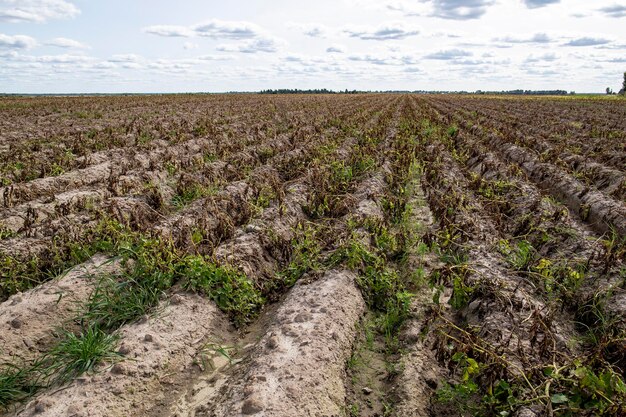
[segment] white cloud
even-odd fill
[[[230,55],[203,55],[195,58],[195,60],[206,61],[225,61],[234,59],[234,57]]]
[[[376,40],[380,41],[391,40],[401,40],[409,37],[418,35],[420,33],[419,29],[411,25],[401,22],[394,22],[390,23],[384,24],[374,28],[352,27],[347,28],[343,31],[351,37],[358,38],[362,40]]]
[[[230,39],[234,40],[251,39],[261,36],[263,34],[263,30],[258,26],[249,22],[241,21],[223,21],[214,19],[205,23],[193,26],[194,32],[199,36],[207,37],[215,39]]]
[[[45,42],[44,44],[48,46],[52,46],[61,48],[72,49],[88,49],[88,46],[78,41],[72,39],[59,37],[61,38],[55,38]]]
[[[84,63],[88,62],[93,61],[93,58],[87,56],[79,55],[63,54],[61,55],[51,55],[39,56],[35,58],[35,62],[58,64],[65,64]]]
[[[37,41],[33,38],[29,36],[22,35],[18,35],[12,36],[10,35],[0,34],[0,49],[29,49],[37,45]]]
[[[556,61],[558,58],[557,54],[551,53],[545,53],[545,54],[538,56],[530,55],[526,58],[525,62],[529,63],[550,62]]]
[[[143,28],[143,32],[154,35],[165,37],[190,37],[194,35],[194,33],[192,29],[183,26],[165,25],[156,25]]]
[[[302,32],[305,35],[314,38],[325,38],[329,36],[331,32],[332,32],[330,28],[325,25],[317,23],[310,23],[304,24],[296,23],[293,23],[286,25],[290,28],[292,28]]]
[[[196,49],[200,46],[196,43],[190,42],[186,42],[183,44],[183,48],[186,50],[189,50]]]
[[[73,4],[65,0],[0,0],[0,22],[20,23],[27,22],[42,23],[49,20],[73,18],[80,14],[80,10]]]
[[[226,44],[218,45],[216,49],[223,52],[233,52],[248,53],[252,54],[260,52],[270,53],[277,52],[283,43],[275,38],[261,38],[234,44]]]
[[[106,62],[100,62],[94,65],[93,68],[96,69],[110,69],[117,68],[117,65],[114,63],[104,61]]]
[[[469,57],[473,55],[471,52],[463,50],[457,49],[452,49],[448,50],[444,50],[428,54],[423,58],[431,60],[452,60],[467,57]]]
[[[249,22],[241,21],[224,21],[216,19],[212,19],[204,23],[194,25],[187,27],[183,26],[161,25],[151,26],[143,28],[143,32],[164,37],[184,37],[207,38],[218,40],[225,40],[240,41],[236,43],[221,44],[216,47],[216,50],[224,52],[236,52],[252,54],[260,52],[264,52],[269,53],[278,51],[285,42],[272,36],[258,25]],[[188,42],[183,46],[187,49],[193,49],[197,47],[195,43]]]
[[[418,64],[418,62],[414,57],[407,55],[402,56],[392,55],[382,55],[362,54],[360,55],[351,55],[347,58],[351,61],[358,62],[363,62],[375,65],[402,66]]]
[[[155,25],[146,27],[141,30],[146,33],[164,37],[205,37],[215,39],[220,39],[241,40],[257,38],[266,33],[257,25],[249,22],[241,21],[225,21],[214,19],[206,22],[189,26],[167,25]]]
[[[144,59],[140,56],[135,54],[116,54],[111,57],[108,61],[110,62],[117,63],[141,62]]]
[[[143,68],[143,65],[137,62],[123,62],[125,63],[120,63],[120,65],[122,68],[131,69],[139,69]]]
[[[96,61],[95,58],[83,55],[64,54],[56,55],[40,55],[40,56],[15,54],[12,58],[14,62],[19,62],[37,64],[69,64],[88,63],[92,63]]]
[[[516,37],[514,36],[507,36],[493,39],[496,41],[508,43],[540,43],[538,44],[545,43],[550,43],[555,41],[545,33],[537,33],[529,37],[527,36]]]

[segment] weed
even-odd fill
[[[150,132],[142,131],[137,138],[137,144],[141,146],[142,145],[146,145],[153,141],[155,138],[149,133]]]
[[[453,291],[449,303],[454,309],[459,310],[464,308],[470,303],[471,296],[475,289],[474,287],[466,284],[467,268],[464,264],[461,268],[450,269]]]
[[[459,129],[457,125],[452,125],[450,126],[449,126],[446,132],[449,138],[454,138],[458,135],[459,131]]]
[[[203,160],[205,164],[208,164],[217,160],[218,160],[218,156],[213,153],[207,153],[203,155]]]
[[[367,218],[363,223],[364,228],[373,236],[374,245],[381,253],[385,254],[387,258],[391,258],[395,256],[399,248],[397,237],[393,234],[384,222],[375,220],[371,218]]]
[[[179,190],[177,194],[172,199],[172,205],[179,209],[184,207],[190,203],[200,198],[209,196],[214,195],[216,191],[215,187],[206,187],[199,185],[195,184],[188,187]]]
[[[178,167],[173,163],[169,161],[165,163],[165,167],[167,171],[170,176],[174,176],[177,172],[178,171]]]
[[[388,340],[388,341],[396,334],[400,327],[409,316],[411,304],[414,295],[406,291],[400,291],[395,294],[393,298],[389,299],[385,307],[385,311],[381,318],[379,325],[382,332]]]
[[[233,365],[233,354],[235,350],[234,347],[226,346],[210,342],[203,345],[199,350],[198,355],[200,359],[200,363],[197,365],[202,365],[203,370],[208,367],[212,369],[216,369],[214,362],[214,357],[218,355],[223,357],[228,361],[229,365]]]
[[[0,240],[1,240],[13,237],[17,235],[18,234],[5,226],[0,222]]]
[[[535,260],[536,253],[532,245],[527,241],[523,240],[518,242],[514,248],[511,248],[506,241],[501,241],[499,249],[502,254],[505,255],[508,262],[512,267],[519,271],[528,271]]]
[[[189,256],[177,266],[177,274],[186,279],[184,283],[185,288],[201,292],[213,299],[220,308],[232,316],[236,324],[241,325],[248,322],[253,318],[265,301],[260,292],[248,278],[242,273],[229,266],[219,266],[206,260],[199,256]]]
[[[562,296],[565,302],[569,302],[573,301],[574,295],[581,287],[585,276],[585,265],[580,264],[573,268],[564,262],[555,262],[542,258],[533,269],[539,276],[542,280],[541,284],[546,292],[550,296]]]
[[[14,403],[25,400],[42,388],[42,383],[33,378],[33,373],[29,367],[20,366],[12,364],[5,364],[0,367],[0,410],[8,410],[9,406]]]
[[[45,365],[44,372],[53,374],[55,383],[64,384],[85,373],[93,371],[95,366],[100,362],[114,360],[119,358],[119,354],[115,352],[115,348],[118,338],[116,335],[107,333],[95,325],[91,325],[80,333],[76,334],[66,331],[62,333],[60,342],[49,352],[44,356],[42,361]]]
[[[84,311],[79,317],[80,322],[97,324],[103,330],[114,330],[127,323],[131,322],[148,313],[159,301],[163,291],[171,281],[171,277],[163,278],[163,274],[153,273],[139,280],[135,278],[144,272],[142,267],[138,266],[121,281],[108,277],[103,278],[90,296],[84,307]]]
[[[291,243],[292,250],[291,259],[288,265],[278,274],[280,280],[288,287],[293,286],[302,275],[311,270],[317,269],[320,265],[318,260],[321,250],[321,246],[317,236],[318,230],[310,226],[305,226],[299,223],[296,230],[296,236]]]
[[[50,175],[53,176],[58,176],[64,173],[65,171],[65,169],[60,165],[56,163],[53,163],[52,167],[50,169]]]
[[[613,227],[606,238],[601,240],[602,245],[604,250],[602,256],[602,261],[604,265],[604,274],[613,266],[617,264],[620,259],[624,259],[626,256],[626,236],[621,236]]]

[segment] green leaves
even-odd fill
[[[54,347],[43,359],[43,363],[47,365],[44,372],[54,374],[54,381],[60,383],[65,383],[85,373],[92,371],[97,364],[106,360],[114,360],[120,356],[115,351],[115,346],[118,339],[116,335],[107,333],[95,325],[91,325],[78,334],[65,331],[62,338],[61,342]]]
[[[552,405],[553,404],[562,404],[568,402],[568,398],[566,395],[562,394],[554,394],[550,397]]]
[[[249,279],[242,273],[229,266],[220,266],[208,261],[200,256],[189,256],[182,260],[177,267],[177,275],[185,278],[184,286],[188,289],[201,292],[213,299],[220,308],[233,316],[236,324],[240,325],[246,323],[252,319],[265,301],[261,293]]]
[[[4,364],[0,366],[0,410],[6,410],[14,402],[23,400],[31,396],[41,388],[41,384],[36,379],[32,378],[31,372],[29,367],[23,367],[11,364]]]

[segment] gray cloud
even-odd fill
[[[35,39],[31,37],[22,35],[17,35],[13,36],[2,34],[0,34],[0,49],[28,49],[34,47],[37,43]]]
[[[343,53],[345,52],[345,48],[343,46],[339,45],[333,45],[329,47],[326,50],[327,53]]]
[[[551,4],[559,3],[561,1],[559,0],[522,0],[525,5],[529,8],[533,9],[535,8],[539,8],[547,6]]]
[[[63,0],[0,0],[0,22],[19,23],[29,22],[32,23],[40,23],[55,19],[62,19],[71,18],[80,14],[80,10],[70,2]]]
[[[496,2],[493,0],[431,0],[434,10],[432,15],[440,18],[456,20],[466,20],[477,19],[484,15],[487,11],[487,8]]]
[[[413,27],[408,27],[401,23],[389,23],[373,29],[350,28],[343,31],[351,37],[358,38],[362,40],[376,40],[380,41],[391,40],[400,40],[409,37],[419,35],[419,30]]]
[[[602,38],[583,37],[574,39],[562,45],[565,46],[583,47],[590,46],[604,45],[611,42],[610,40]]]
[[[451,49],[449,50],[444,50],[432,53],[424,56],[424,59],[435,60],[452,60],[467,57],[469,57],[473,55],[471,52],[463,50],[457,49]]]
[[[616,18],[626,17],[626,5],[619,5],[615,5],[609,6],[598,9],[599,11],[603,13],[607,16],[609,17]]]
[[[495,38],[494,41],[508,43],[521,43],[519,44],[528,43],[549,43],[555,41],[546,34],[544,33],[537,33],[532,36],[528,38],[523,38],[508,36],[501,38]]]
[[[605,44],[607,45],[602,45],[597,47],[596,49],[615,50],[622,50],[626,51],[626,44]]]

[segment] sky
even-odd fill
[[[0,0],[0,93],[144,93],[252,91],[273,88],[325,88],[337,90],[463,90],[558,89],[580,92],[603,92],[608,87],[619,91],[626,67],[626,2],[613,0],[321,0],[305,1],[261,0]]]

